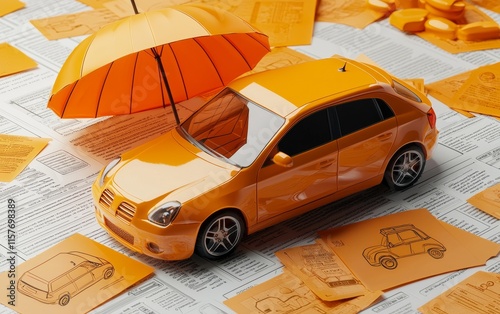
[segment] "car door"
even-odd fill
[[[392,110],[383,100],[379,99],[366,98],[337,105],[335,108],[340,126],[341,137],[338,142],[339,149],[338,170],[338,189],[341,190],[374,177],[379,174],[389,153],[391,150],[397,135],[397,122]]]
[[[77,287],[77,291],[81,291],[94,282],[94,277],[92,273],[90,272],[93,268],[89,262],[82,262],[79,266],[74,268],[69,274],[73,282]]]
[[[306,117],[291,127],[279,141],[274,151],[270,154],[269,158],[279,151],[284,153],[291,157],[294,164],[290,167],[284,167],[271,162],[264,164],[258,173],[257,184],[258,222],[260,222],[287,212],[313,201],[333,193],[337,191],[337,163],[338,147],[330,126],[330,119],[327,108]]]
[[[411,247],[410,243],[405,242],[404,240],[399,237],[398,233],[394,233],[392,234],[388,234],[387,238],[388,242],[389,248],[388,248],[391,253],[398,257],[404,257],[409,255],[412,254]]]

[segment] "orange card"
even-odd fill
[[[0,43],[0,77],[12,74],[30,69],[36,67],[37,63],[32,59],[16,48],[7,43]]]
[[[358,279],[370,290],[385,290],[420,279],[456,270],[483,265],[491,257],[497,255],[500,250],[500,244],[489,241],[438,220],[429,212],[425,209],[417,209],[363,221],[321,232],[321,238],[343,261],[351,270]]]
[[[500,311],[499,305],[500,287],[500,275],[497,273],[492,273],[479,271],[443,293],[418,309],[422,314],[470,314],[497,313]]]
[[[0,7],[0,16],[3,16],[10,13],[25,7],[25,5],[23,2],[16,0],[4,0],[3,2],[2,0],[2,4]]]
[[[489,214],[494,217],[500,220],[500,184],[497,184],[493,186],[476,194],[467,200],[470,204],[476,207],[482,211]]]
[[[0,281],[3,287],[8,287],[0,299],[1,303],[20,313],[85,313],[117,295],[152,274],[154,269],[79,234],[74,234],[41,254],[19,265],[16,260],[15,248],[11,248],[7,255],[7,260],[10,265],[10,269],[0,275]]]

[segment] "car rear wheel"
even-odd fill
[[[70,296],[69,294],[66,294],[62,295],[59,299],[58,303],[62,306],[66,306],[70,301]]]
[[[440,259],[443,258],[444,254],[444,251],[440,250],[436,248],[432,248],[428,250],[428,254],[432,257],[436,259]]]
[[[219,214],[211,218],[205,223],[202,226],[198,235],[195,251],[198,255],[209,259],[214,259],[221,258],[228,255],[233,252],[243,237],[244,223],[242,218],[236,213],[227,211]]]
[[[423,172],[425,165],[425,157],[422,151],[422,149],[417,146],[413,145],[402,149],[395,154],[389,163],[385,172],[385,181],[388,186],[396,190],[402,190],[414,184],[419,179]]]
[[[112,277],[114,273],[114,269],[115,268],[111,267],[107,269],[106,269],[103,276],[104,279],[108,279]]]
[[[394,257],[390,256],[382,256],[380,260],[380,264],[385,268],[391,270],[397,268],[398,263],[397,261]]]

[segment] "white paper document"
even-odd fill
[[[416,185],[402,192],[393,192],[383,185],[375,187],[246,237],[233,256],[220,261],[209,261],[196,256],[184,261],[171,262],[158,260],[139,255],[126,249],[101,229],[95,219],[91,188],[98,172],[111,160],[121,153],[160,135],[174,126],[174,118],[169,108],[125,116],[91,119],[61,119],[46,107],[53,83],[62,64],[72,50],[85,36],[49,41],[30,24],[30,20],[92,9],[77,1],[69,0],[24,0],[27,7],[0,18],[0,40],[20,48],[38,63],[37,68],[0,79],[0,133],[52,139],[50,143],[18,177],[9,183],[0,183],[0,273],[10,267],[7,258],[11,252],[7,244],[8,200],[15,200],[16,237],[15,252],[19,264],[75,233],[79,233],[154,267],[156,275],[95,309],[91,313],[233,313],[224,301],[283,272],[283,266],[274,252],[290,247],[315,243],[319,231],[367,219],[416,208],[426,208],[438,219],[494,242],[500,242],[500,222],[469,204],[467,199],[490,186],[500,183],[500,120],[480,115],[468,119],[431,97],[438,118],[439,140],[422,176]],[[325,58],[336,54],[351,58],[363,54],[392,74],[401,78],[423,78],[427,84],[500,60],[500,50],[490,50],[452,55],[415,36],[403,34],[383,19],[361,30],[343,25],[316,21],[312,45],[291,47],[313,58]],[[489,260],[485,266],[440,275],[385,291],[381,299],[363,312],[373,314],[393,314],[416,313],[418,308],[477,271],[500,272],[500,256]],[[182,114],[188,115],[194,109],[180,105]],[[0,305],[0,313],[13,313],[10,309]],[[499,21],[500,14],[489,12]]]

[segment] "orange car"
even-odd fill
[[[384,180],[395,189],[406,189],[418,180],[437,140],[436,116],[427,97],[410,86],[375,67],[342,58],[329,58],[251,75],[235,80],[179,126],[159,137],[122,155],[103,169],[92,188],[98,222],[115,238],[130,249],[161,259],[176,260],[189,258],[194,253],[213,260],[228,255],[236,248],[242,237],[346,196],[379,184]]]

